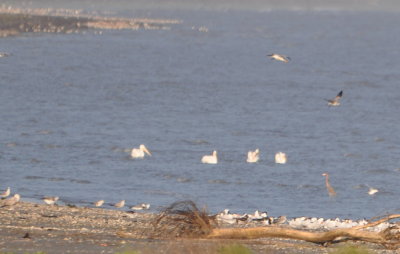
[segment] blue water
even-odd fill
[[[12,56],[0,59],[0,117],[2,125],[0,129],[0,189],[9,186],[27,200],[39,200],[45,195],[59,195],[62,202],[86,205],[101,198],[111,204],[125,198],[129,205],[145,202],[151,204],[154,211],[175,201],[190,199],[214,213],[228,207],[235,212],[252,212],[257,209],[266,210],[272,215],[363,218],[396,211],[399,207],[398,202],[400,171],[399,157],[400,139],[399,97],[400,63],[400,16],[395,13],[376,12],[282,11],[261,12],[245,11],[187,11],[160,13],[161,16],[182,20],[181,24],[171,25],[171,30],[105,31],[100,35],[91,31],[79,34],[32,34],[0,39],[0,51],[10,52]],[[154,155],[141,160],[132,160],[126,150],[144,143]],[[219,165],[201,165],[200,158],[216,149],[219,154]],[[329,199],[322,172],[329,172],[338,197]],[[261,150],[261,161],[255,165],[246,163],[247,151],[256,148]],[[328,107],[324,99],[333,98],[340,90],[344,91],[341,107]],[[265,56],[271,53],[287,54],[293,60],[289,63],[276,62]],[[279,151],[287,153],[289,162],[284,165],[274,164],[274,154]],[[369,185],[380,191],[372,197],[367,194]],[[208,32],[200,32],[199,27],[206,27]]]

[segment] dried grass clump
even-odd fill
[[[154,232],[153,237],[158,238],[160,237],[165,238],[185,237],[189,238],[197,237],[203,237],[209,235],[213,228],[213,225],[215,225],[215,221],[207,215],[206,209],[199,210],[195,203],[192,201],[188,200],[186,201],[179,201],[172,204],[163,211],[156,219],[154,223]]]

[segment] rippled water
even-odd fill
[[[100,198],[111,204],[125,198],[129,205],[149,201],[154,209],[178,200],[191,199],[215,212],[228,208],[237,212],[251,212],[256,209],[267,210],[272,215],[341,217],[362,218],[395,211],[398,207],[400,165],[399,160],[400,137],[399,96],[400,17],[396,13],[360,12],[313,12],[277,11],[268,12],[222,11],[184,11],[167,14],[184,22],[168,31],[104,31],[102,35],[91,33],[69,35],[53,34],[39,34],[0,39],[0,50],[12,53],[10,57],[0,59],[1,74],[0,115],[2,122],[0,133],[1,189],[10,186],[24,198],[38,200],[44,195],[59,195],[64,202],[85,205]],[[132,160],[125,150],[144,143],[154,155],[141,160]],[[215,149],[219,153],[220,163],[216,165],[200,164],[201,157]],[[330,172],[332,184],[338,194],[336,198],[328,198],[322,172]],[[245,163],[247,151],[256,148],[261,149],[261,161],[255,165]],[[323,99],[333,97],[341,90],[345,91],[341,107],[328,107]],[[266,55],[273,52],[289,55],[293,60],[287,64],[268,59]],[[284,165],[275,164],[273,158],[278,150],[288,153],[288,163]],[[380,190],[375,196],[369,196],[367,184]],[[200,26],[207,28],[208,32],[199,31]]]

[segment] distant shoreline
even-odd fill
[[[62,33],[66,34],[73,33],[78,33],[90,29],[115,29],[113,30],[126,29],[134,30],[143,29],[154,29],[169,30],[171,25],[182,23],[178,20],[160,19],[134,19],[110,17],[103,17],[86,14],[82,14],[80,10],[65,10],[21,9],[8,9],[0,8],[0,37],[16,36],[25,33]]]

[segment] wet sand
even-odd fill
[[[215,253],[219,247],[228,244],[239,243],[248,247],[256,253],[327,253],[339,245],[334,245],[327,247],[302,241],[279,239],[233,240],[191,239],[176,238],[172,239],[167,235],[154,237],[154,221],[159,214],[115,210],[89,207],[61,206],[20,202],[14,206],[0,208],[0,252],[18,252],[72,253],[114,253],[124,251],[140,251],[140,253]],[[385,250],[382,246],[363,243],[357,243],[374,250],[378,253],[396,253],[395,251]],[[243,227],[243,225],[235,225],[235,227]]]

